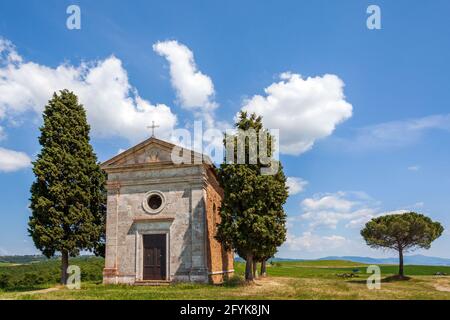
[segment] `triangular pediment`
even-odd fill
[[[172,162],[172,152],[177,145],[152,137],[139,144],[121,153],[105,162],[101,165],[103,169],[107,169],[109,167],[116,167],[138,165],[147,164],[170,163]],[[192,154],[192,156],[202,156],[199,154],[189,150]],[[207,157],[203,160],[210,161]]]

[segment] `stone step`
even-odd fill
[[[136,281],[134,284],[138,286],[165,286],[170,285],[171,281],[167,280],[143,280],[139,281]]]

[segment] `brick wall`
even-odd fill
[[[222,246],[215,238],[217,228],[216,224],[220,223],[220,215],[219,213],[223,196],[223,191],[220,187],[214,174],[210,168],[207,171],[208,184],[206,191],[206,222],[208,261],[208,269],[210,273],[210,281],[213,283],[220,283],[232,276],[234,267],[234,256],[233,252],[225,250]]]

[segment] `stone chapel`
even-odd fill
[[[223,192],[218,183],[213,163],[205,156],[189,150],[192,159],[203,156],[204,161],[194,161],[190,163],[175,164],[171,159],[172,150],[177,146],[163,140],[152,137],[103,163],[101,168],[107,172],[107,207],[105,267],[103,274],[104,284],[136,284],[169,283],[175,281],[183,281],[220,283],[234,272],[233,265],[233,253],[225,250],[215,238],[216,224],[220,222],[219,213]]]

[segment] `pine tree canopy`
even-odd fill
[[[370,247],[377,248],[386,248],[405,251],[417,248],[429,249],[434,240],[441,236],[444,229],[439,222],[434,222],[428,217],[418,213],[412,212],[407,213],[386,215],[375,218],[368,222],[360,233]]]
[[[444,230],[443,226],[439,222],[435,222],[425,215],[413,212],[408,212],[401,214],[393,214],[377,217],[366,223],[365,227],[361,231],[362,236],[370,247],[375,248],[384,248],[396,250],[399,255],[399,274],[400,278],[404,278],[404,260],[403,256],[404,252],[410,251],[419,248],[429,249],[434,240],[441,236]]]

